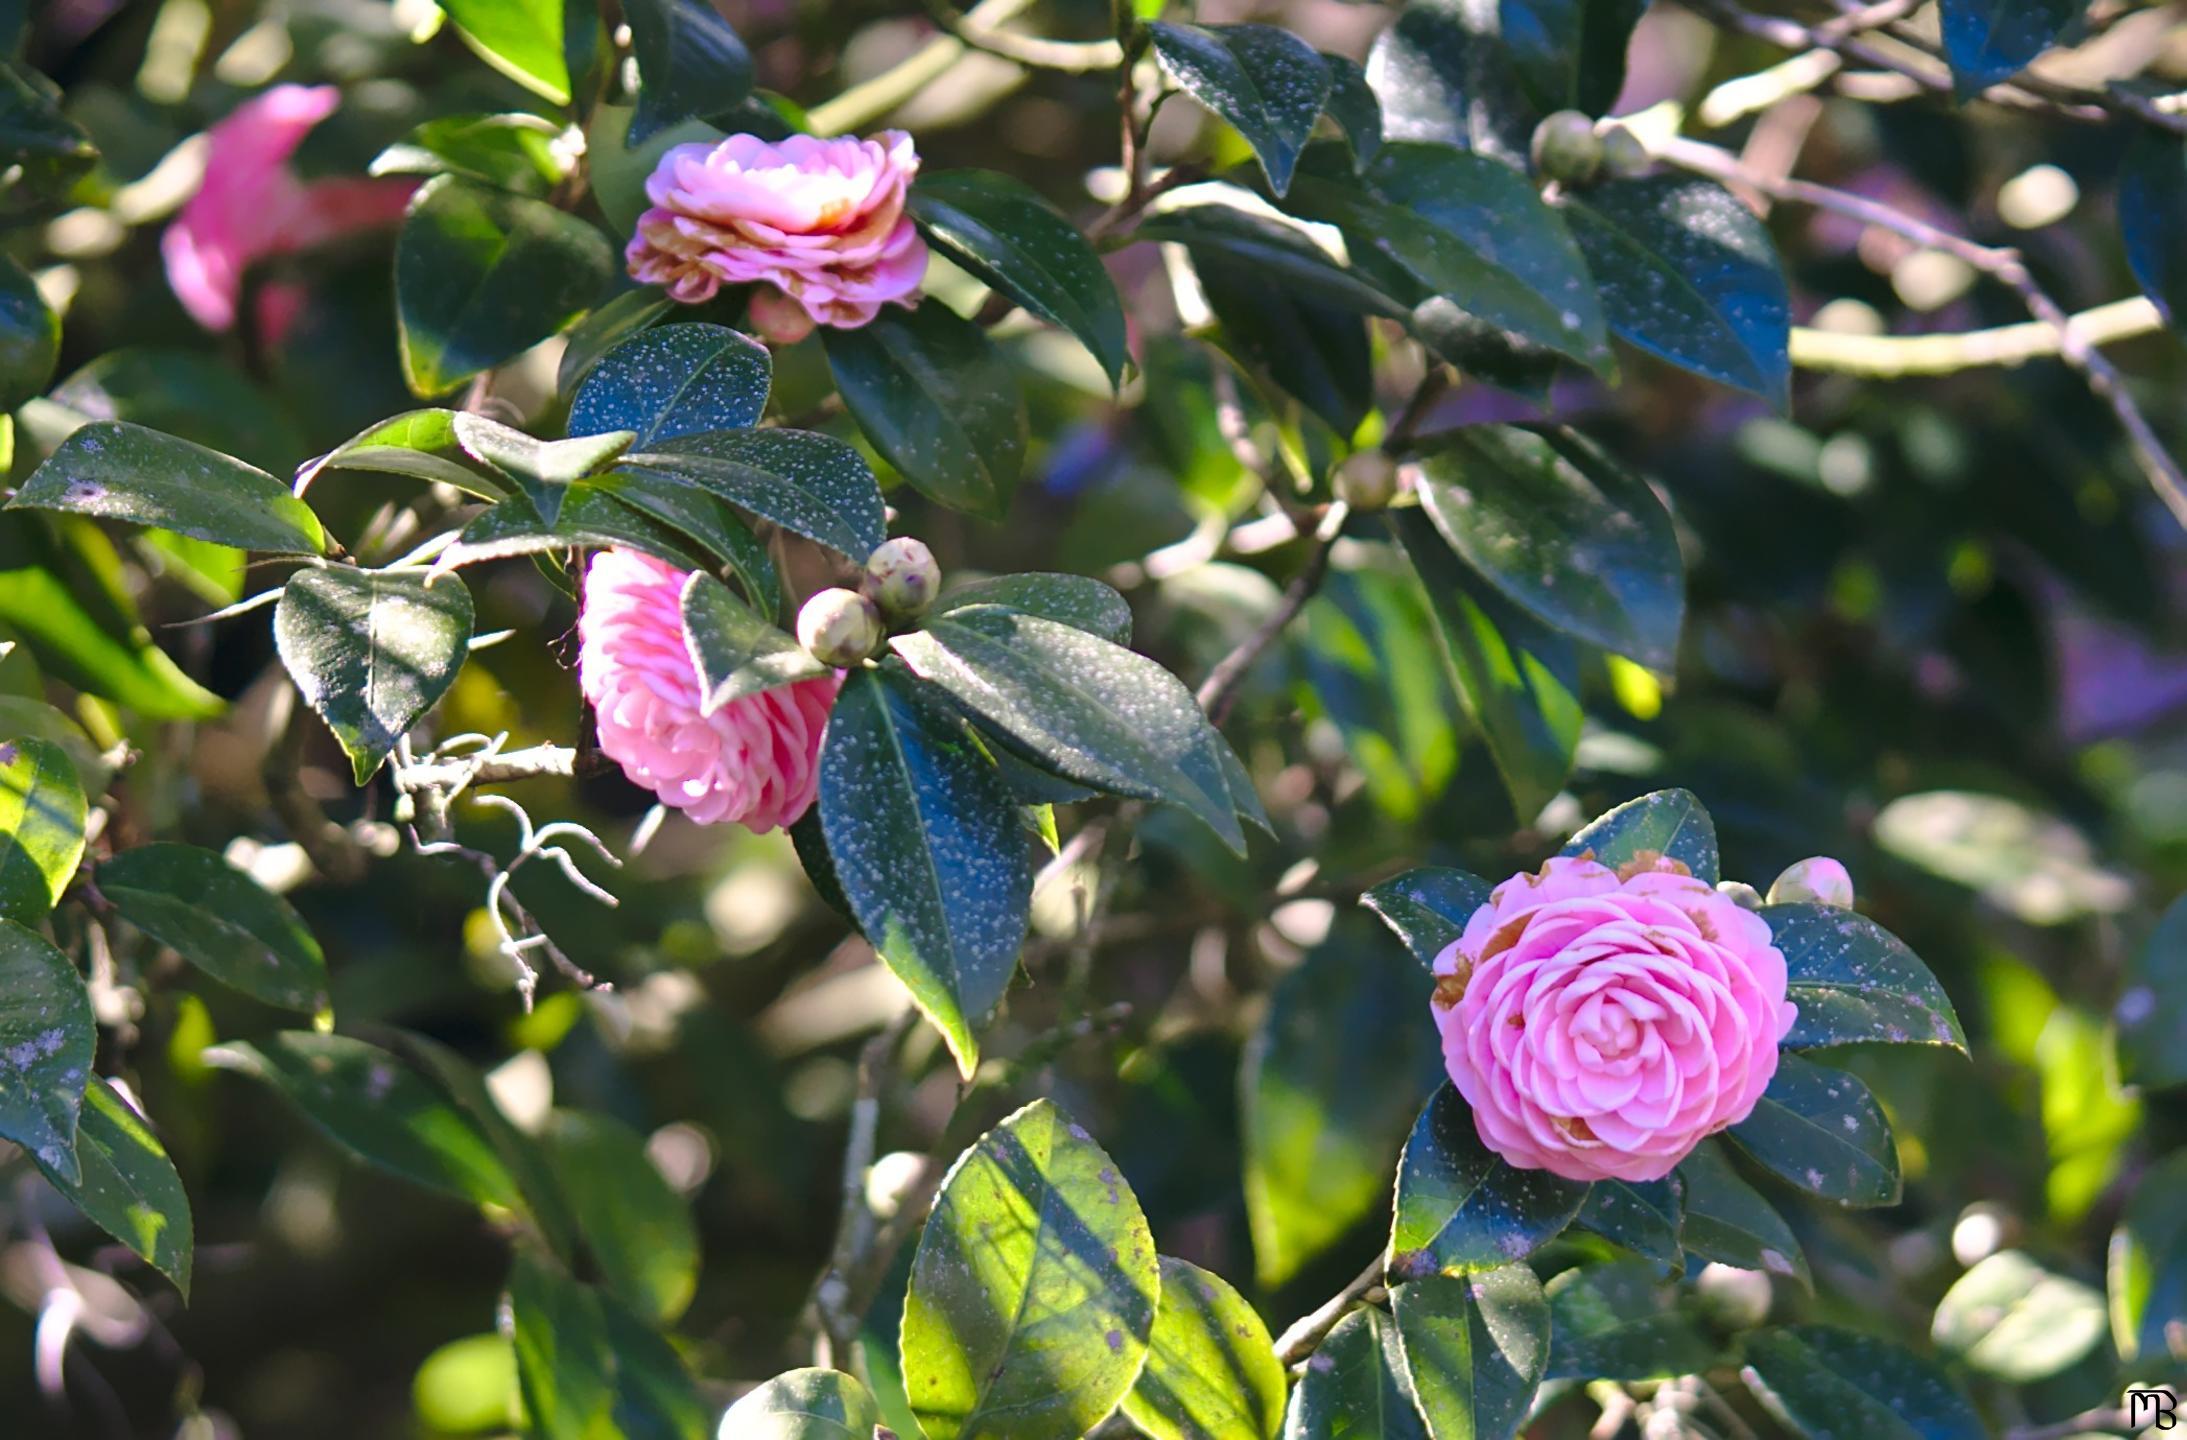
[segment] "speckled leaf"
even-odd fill
[[[611,1117],[582,1111],[557,1110],[543,1138],[561,1189],[582,1229],[602,1284],[645,1318],[666,1326],[682,1315],[697,1290],[700,1243],[688,1202],[672,1188],[648,1155],[645,1137]]]
[[[288,581],[275,608],[273,628],[279,654],[307,704],[326,721],[352,762],[357,784],[368,782],[403,735],[448,691],[467,657],[474,619],[471,596],[458,578],[444,577],[429,587],[420,571],[368,571],[346,566],[300,568]]]
[[[188,1200],[170,1159],[142,1117],[105,1078],[93,1075],[86,1088],[74,1153],[80,1173],[71,1179],[40,1158],[40,1171],[81,1213],[172,1281],[186,1300],[189,1294],[193,1255],[192,1218]]]
[[[1787,998],[1799,1007],[1798,1019],[1781,1043],[1791,1050],[1873,1042],[1947,1045],[1966,1054],[1967,1042],[1949,997],[1926,966],[1897,938],[1870,919],[1846,908],[1812,903],[1769,905],[1759,912],[1770,925],[1774,943],[1785,955],[1788,972]]]
[[[710,714],[734,700],[829,673],[829,667],[814,659],[796,640],[745,605],[722,582],[703,572],[693,572],[685,582],[681,602],[686,644],[702,685],[702,714]]]
[[[1138,1202],[1106,1153],[1045,1098],[1011,1115],[963,1154],[952,1168],[919,1241],[904,1313],[901,1347],[906,1390],[927,1440],[1074,1440],[1094,1427],[1128,1392],[1147,1354],[1162,1285],[1153,1240]]]
[[[872,471],[853,446],[829,436],[789,428],[714,432],[667,440],[624,458],[624,468],[652,472],[704,488],[739,508],[835,550],[859,564],[887,538],[885,505]]]
[[[2126,1084],[2157,1087],[2187,1083],[2187,896],[2171,904],[2147,939],[2127,956],[2119,999],[2114,1009],[2114,1041],[2120,1080]]]
[[[1367,1307],[1353,1311],[1333,1328],[1312,1355],[1292,1393],[1283,1431],[1284,1440],[1431,1440],[1406,1379],[1395,1320],[1377,1308]]]
[[[909,207],[925,236],[948,258],[1040,319],[1071,332],[1084,343],[1116,385],[1129,359],[1124,318],[1115,287],[1097,254],[1075,225],[1033,190],[1009,176],[986,170],[955,170],[920,176],[912,192]]]
[[[1563,211],[1598,286],[1610,329],[1635,347],[1711,379],[1754,393],[1782,410],[1789,399],[1789,299],[1778,255],[1761,221],[1738,198],[1712,180],[1667,176],[1605,181],[1568,198]]]
[[[13,258],[0,258],[0,413],[12,413],[26,401],[44,392],[53,375],[61,341],[61,323],[28,273]]]
[[[613,496],[625,505],[669,527],[733,571],[751,602],[771,615],[782,608],[783,588],[765,542],[717,495],[652,471],[617,471],[588,483],[589,487]]]
[[[1344,133],[1357,166],[1364,166],[1373,160],[1383,140],[1382,106],[1359,63],[1347,57],[1324,52],[1321,57],[1332,82],[1323,109]]]
[[[1810,1440],[1980,1440],[1989,1432],[1973,1409],[1940,1368],[1887,1340],[1827,1325],[1797,1325],[1764,1330],[1746,1337],[1744,1376],[1765,1407]]]
[[[1261,1316],[1225,1280],[1186,1261],[1160,1257],[1160,1302],[1144,1368],[1122,1406],[1124,1415],[1153,1440],[1273,1440],[1282,1422],[1288,1381]]]
[[[454,423],[459,412],[443,409],[425,409],[404,413],[370,427],[302,469],[296,482],[299,495],[326,470],[358,470],[395,474],[452,486],[461,492],[493,502],[505,498],[509,490],[470,462],[455,434]]]
[[[2111,1236],[2108,1253],[2107,1284],[2111,1331],[2121,1361],[2145,1374],[2168,1362],[2177,1369],[2182,1360],[2174,1341],[2176,1319],[2187,1314],[2187,1150],[2177,1150],[2148,1168],[2136,1185]]]
[[[451,0],[443,7],[470,47],[495,69],[556,106],[571,100],[570,77],[564,44],[565,0]]]
[[[2187,260],[2176,240],[2187,231],[2187,138],[2139,126],[2128,142],[2119,178],[2117,217],[2128,262],[2144,293],[2156,303],[2176,329],[2187,322]]]
[[[556,524],[570,485],[605,469],[630,446],[636,437],[628,430],[584,435],[558,441],[543,441],[479,414],[459,413],[451,423],[455,437],[470,456],[513,480],[548,526]]]
[[[74,1150],[84,1092],[94,1059],[96,1035],[88,990],[74,964],[42,936],[9,920],[0,920],[0,1138],[15,1141],[60,1179],[76,1183],[83,1176]]]
[[[1068,625],[1122,646],[1130,642],[1133,616],[1128,603],[1115,589],[1091,577],[1060,573],[1028,572],[987,578],[951,587],[940,597],[930,613],[939,616],[972,606],[997,605]]]
[[[1676,1169],[1683,1206],[1681,1239],[1687,1251],[1703,1259],[1798,1280],[1803,1287],[1812,1288],[1805,1257],[1791,1229],[1769,1202],[1733,1169],[1716,1142],[1707,1141],[1690,1154]]]
[[[1385,134],[1392,139],[1430,141],[1474,151],[1523,170],[1536,114],[1520,88],[1518,72],[1502,39],[1499,0],[1412,0],[1375,42],[1365,68],[1369,82],[1382,102]]]
[[[1295,295],[1363,313],[1404,319],[1411,308],[1343,264],[1298,222],[1223,204],[1208,202],[1178,205],[1153,212],[1133,231],[1136,238],[1186,244],[1198,254],[1222,257],[1227,264],[1241,265],[1277,281]]]
[[[87,800],[74,763],[57,743],[23,735],[0,743],[0,917],[34,926],[51,911],[74,878],[85,847]]]
[[[684,569],[704,565],[699,553],[663,524],[626,505],[604,486],[582,483],[569,487],[554,526],[545,525],[527,498],[518,494],[487,508],[467,523],[457,542],[442,552],[428,572],[429,581],[437,584],[439,577],[468,565],[529,554],[611,546],[635,548]]]
[[[1667,1378],[1706,1370],[1715,1360],[1715,1349],[1696,1323],[1680,1306],[1678,1290],[1662,1281],[1655,1266],[1641,1259],[1575,1267],[1553,1278],[1546,1287],[1552,1338],[1545,1378],[1625,1381]]]
[[[739,429],[755,425],[764,412],[773,370],[766,347],[735,330],[710,324],[678,323],[647,330],[614,346],[596,363],[575,394],[567,429],[573,437],[629,430],[640,450],[683,435]]]
[[[979,326],[930,301],[907,313],[891,308],[871,324],[858,329],[825,331],[825,346],[835,381],[851,414],[877,451],[923,494],[947,506],[997,520],[1006,512],[1022,471],[1027,441],[1027,415],[1016,366]]]
[[[1391,1169],[1424,1098],[1436,1087],[1442,1069],[1435,1033],[1425,1013],[1427,984],[1417,967],[1361,916],[1340,917],[1327,940],[1275,984],[1267,1014],[1250,1039],[1239,1083],[1244,1116],[1245,1190],[1258,1276],[1265,1290],[1281,1285],[1389,1203]]]
[[[1200,26],[1158,21],[1149,25],[1154,51],[1164,71],[1198,102],[1236,128],[1255,153],[1277,194],[1288,191],[1298,159],[1331,91],[1331,77],[1321,57],[1301,39],[1278,27],[1255,24]]]
[[[1565,856],[1587,855],[1613,869],[1663,856],[1683,864],[1691,874],[1713,885],[1721,879],[1718,841],[1713,820],[1692,793],[1679,788],[1648,793],[1609,810],[1577,832],[1559,853]]]
[[[557,369],[556,389],[565,397],[572,397],[607,351],[661,322],[678,305],[655,286],[621,291],[592,309],[566,333],[564,353]]]
[[[294,908],[215,852],[184,844],[156,843],[127,849],[98,865],[94,876],[99,890],[124,919],[216,979],[267,1004],[310,1014],[327,1008],[325,959],[318,943]]]
[[[631,32],[631,46],[640,74],[636,108],[628,133],[629,144],[637,144],[668,127],[689,119],[722,122],[737,112],[749,95],[753,78],[752,60],[741,38],[708,0],[625,0],[622,11]]]
[[[2105,1296],[2076,1278],[2047,1269],[2023,1251],[2005,1250],[1989,1254],[1960,1276],[1938,1302],[1930,1333],[1939,1350],[1977,1372],[2016,1385],[2045,1381],[2079,1363],[2107,1337]]]
[[[560,331],[601,296],[617,264],[607,238],[591,224],[541,201],[442,175],[428,182],[414,197],[397,242],[395,268],[396,303],[404,374],[414,394],[435,397]]]
[[[1432,966],[1436,957],[1459,937],[1471,915],[1489,900],[1491,886],[1467,872],[1447,867],[1419,867],[1366,890],[1360,902],[1384,921],[1423,966]]]
[[[1435,1274],[1490,1270],[1524,1258],[1564,1229],[1578,1214],[1589,1188],[1546,1171],[1515,1168],[1482,1144],[1467,1104],[1454,1088],[1445,1083],[1421,1113],[1400,1161],[1388,1269],[1394,1279],[1413,1279]]]
[[[448,1100],[395,1054],[348,1036],[292,1031],[276,1033],[260,1042],[232,1042],[204,1051],[206,1063],[245,1074],[264,1082],[332,1140],[360,1160],[409,1181],[465,1201],[521,1209],[520,1189],[486,1137]]]
[[[62,511],[160,528],[207,541],[251,550],[288,554],[320,554],[326,550],[326,536],[316,516],[277,479],[241,461],[168,434],[125,422],[95,421],[77,428],[23,483],[6,508]]]
[[[852,672],[832,708],[820,761],[819,813],[838,883],[868,940],[942,1034],[967,1078],[978,1065],[976,1027],[1000,999],[1014,974],[1027,920],[1031,881],[1014,798],[959,723],[920,693],[912,676],[870,669]]]
[[[1374,404],[1372,351],[1367,324],[1356,311],[1296,294],[1274,277],[1237,264],[1227,253],[1191,250],[1192,264],[1205,299],[1220,327],[1220,345],[1242,368],[1296,399],[1340,436],[1351,436]]]
[[[1535,107],[1543,113],[1572,108],[1594,117],[1607,113],[1624,85],[1628,47],[1648,0],[1499,0],[1498,9],[1501,34],[1521,83]]]
[[[1683,609],[1683,565],[1671,519],[1646,483],[1578,436],[1490,425],[1463,428],[1412,460],[1423,508],[1453,549],[1507,599],[1556,630],[1661,670],[1674,667]]]
[[[873,1440],[875,1428],[883,1422],[880,1410],[866,1387],[850,1375],[827,1369],[809,1368],[786,1372],[744,1394],[723,1418],[720,1430],[721,1440]]]
[[[1596,1181],[1574,1223],[1672,1271],[1682,1268],[1683,1252],[1681,1241],[1682,1209],[1678,1184],[1675,1176],[1655,1182]]]
[[[1529,1266],[1515,1263],[1464,1277],[1431,1276],[1400,1285],[1391,1294],[1403,1368],[1431,1440],[1511,1440],[1528,1413],[1549,1352],[1551,1319],[1541,1284]]]
[[[1955,94],[1964,101],[1997,83],[2018,74],[2047,49],[2084,7],[2079,0],[1940,0],[1939,7],[1944,54],[1953,76]]]
[[[967,606],[931,619],[925,629],[896,636],[890,644],[918,674],[943,689],[995,736],[1043,768],[1103,791],[1178,804],[1204,821],[1234,851],[1243,854],[1245,842],[1219,761],[1209,746],[1223,743],[1183,683],[1156,662],[1072,626],[996,606]]]
[[[1863,1082],[1847,1072],[1813,1064],[1796,1055],[1783,1054],[1769,1086],[1749,1117],[1731,1127],[1731,1135],[1749,1155],[1796,1187],[1848,1206],[1895,1205],[1902,1190],[1899,1158],[1888,1120]]]
[[[539,1440],[583,1440],[605,1428],[613,1407],[614,1364],[600,1298],[550,1259],[519,1250],[514,1263],[501,1316],[502,1328],[514,1345],[519,1382],[531,1433]]]

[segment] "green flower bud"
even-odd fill
[[[1333,476],[1333,493],[1356,513],[1373,513],[1386,509],[1402,489],[1399,464],[1391,457],[1380,450],[1367,450],[1356,453],[1343,462]]]
[[[1603,145],[1595,134],[1593,121],[1581,112],[1566,109],[1551,114],[1540,123],[1533,135],[1530,149],[1534,169],[1541,177],[1567,184],[1584,184],[1595,177],[1603,161]]]
[[[868,556],[860,591],[873,600],[884,614],[895,619],[913,619],[926,611],[939,593],[941,573],[928,547],[916,538],[900,537],[887,541]]]
[[[815,659],[831,667],[846,668],[862,662],[880,646],[884,633],[881,617],[874,602],[858,592],[840,588],[818,591],[805,602],[797,617],[796,632],[798,640]]]
[[[1628,128],[1615,125],[1600,136],[1602,173],[1609,178],[1634,178],[1649,173],[1653,162],[1642,142]]]

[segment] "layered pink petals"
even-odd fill
[[[290,167],[288,162],[309,131],[338,107],[341,98],[335,86],[277,85],[239,107],[209,131],[205,179],[162,236],[162,253],[170,285],[187,311],[208,330],[232,328],[247,271],[261,260],[314,248],[353,231],[391,225],[400,219],[414,185],[411,181],[335,178],[306,183]]]
[[[702,824],[734,820],[757,832],[788,826],[803,816],[816,795],[821,737],[841,679],[831,675],[759,692],[703,715],[700,677],[687,649],[680,600],[687,574],[640,552],[610,549],[597,554],[588,568],[580,625],[579,684],[595,711],[601,748],[633,781]]]
[[[1501,883],[1437,961],[1435,1011],[1450,1080],[1470,1106],[1481,1141],[1513,1164],[1578,1180],[1663,1178],[1706,1136],[1747,1117],[1775,1074],[1779,1042],[1797,1015],[1786,999],[1786,965],[1765,921],[1670,862],[1620,874],[1590,859],[1560,858]]]
[[[773,288],[756,291],[751,312],[754,326],[777,343],[792,343],[818,325],[853,329],[872,322],[884,304],[914,305],[929,253],[904,207],[919,162],[909,136],[893,130],[873,139],[792,137],[775,144],[741,133],[714,145],[688,144],[669,149],[646,184],[651,207],[641,216],[625,254],[631,276],[661,286],[677,301],[700,304],[725,284],[755,283]]]

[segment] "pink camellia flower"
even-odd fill
[[[641,217],[625,253],[629,271],[640,282],[661,284],[676,301],[701,304],[725,284],[760,283],[749,308],[753,324],[771,341],[793,344],[819,325],[848,329],[868,325],[886,303],[913,306],[928,261],[928,249],[905,210],[906,193],[919,164],[910,136],[891,130],[873,139],[793,137],[771,144],[749,134],[732,135],[716,145],[688,144],[669,148],[646,183],[651,206]]]
[[[1779,1041],[1795,1020],[1796,1007],[1786,1002],[1787,966],[1766,922],[1662,856],[1613,870],[1591,859],[1561,857],[1502,883],[1435,963],[1434,1011],[1451,1080],[1470,1107],[1482,1142],[1514,1165],[1580,1180],[1660,1180],[1709,1135],[1749,1116],[1777,1069]]]
[[[232,328],[247,270],[264,259],[311,249],[354,231],[394,224],[400,219],[415,184],[411,180],[340,177],[305,182],[288,163],[308,132],[340,106],[340,92],[333,86],[280,85],[239,106],[209,131],[204,181],[162,236],[162,252],[171,288],[194,319],[210,330]]]
[[[598,552],[588,568],[580,623],[579,685],[595,711],[601,748],[631,780],[702,824],[734,820],[757,832],[788,826],[800,818],[815,799],[822,734],[842,677],[832,674],[748,695],[705,715],[700,677],[687,647],[680,600],[689,574],[637,551],[610,549]]]

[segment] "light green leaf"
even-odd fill
[[[307,466],[299,473],[298,486],[301,491],[326,470],[359,470],[395,474],[451,486],[467,494],[493,502],[505,498],[508,490],[473,467],[457,438],[453,426],[459,412],[442,409],[410,411],[373,425]]]
[[[0,920],[0,1138],[17,1142],[55,1177],[74,1184],[83,1176],[75,1150],[83,1098],[94,1059],[96,1034],[88,991],[74,964],[42,936],[10,920]]]
[[[43,1159],[34,1155],[47,1179],[87,1218],[167,1277],[188,1300],[193,1258],[192,1218],[188,1200],[170,1159],[142,1117],[105,1078],[93,1075],[86,1089],[74,1153],[80,1171],[74,1179],[63,1175]]]
[[[346,565],[303,568],[290,577],[275,608],[273,624],[278,652],[307,704],[326,721],[351,759],[357,784],[367,783],[399,741],[451,687],[467,656],[474,622],[472,599],[461,581],[449,575],[428,586],[422,571],[363,571]]]
[[[1408,1140],[1399,1166],[1388,1269],[1398,1279],[1487,1270],[1521,1260],[1561,1232],[1579,1214],[1589,1187],[1542,1170],[1517,1168],[1487,1148],[1480,1138],[1470,1110],[1455,1088],[1445,1083],[1426,1105]]]
[[[549,526],[556,524],[570,486],[607,468],[636,439],[629,430],[580,435],[559,441],[543,441],[477,413],[459,413],[451,424],[457,440],[473,458],[515,481],[541,519]]]
[[[26,735],[0,743],[0,916],[32,926],[53,909],[74,877],[85,848],[86,797],[74,765],[58,744]]]
[[[540,116],[521,112],[440,116],[420,123],[402,140],[380,152],[367,169],[373,176],[452,174],[487,185],[531,195],[542,195],[568,176],[568,160],[556,147],[563,127]]]
[[[749,1391],[722,1417],[721,1440],[872,1440],[883,1418],[871,1394],[855,1377],[832,1370],[809,1368],[786,1372]]]
[[[1288,1381],[1262,1318],[1225,1280],[1188,1262],[1162,1256],[1160,1303],[1144,1369],[1123,1404],[1124,1415],[1153,1440],[1273,1440],[1282,1423]]]
[[[977,326],[932,300],[907,313],[892,309],[870,324],[855,330],[827,329],[824,340],[833,376],[851,414],[876,450],[923,494],[939,503],[995,520],[1006,512],[1022,471],[1027,441],[1027,415],[1017,367]]]
[[[202,540],[270,553],[321,554],[327,549],[327,537],[316,516],[276,478],[233,458],[161,432],[122,422],[96,421],[75,430],[23,484],[7,507],[61,511],[162,528]]]
[[[1335,724],[1377,810],[1401,824],[1418,819],[1444,795],[1459,765],[1460,706],[1419,586],[1401,572],[1361,569],[1332,574],[1302,612],[1296,651],[1304,672],[1300,684],[1310,714],[1317,712]]]
[[[553,1261],[520,1250],[511,1272],[501,1323],[515,1350],[520,1388],[532,1432],[542,1440],[586,1440],[610,1418],[614,1402],[614,1362],[600,1299],[590,1288],[574,1280]]]
[[[2107,1269],[2108,1304],[2113,1338],[2121,1361],[2143,1373],[2155,1373],[2158,1367],[2168,1365],[2175,1379],[2187,1372],[2187,1350],[2178,1345],[2172,1328],[2178,1316],[2187,1315],[2187,1150],[2178,1150],[2149,1168],[2137,1184],[2110,1239]]]
[[[1940,1351],[1956,1357],[1973,1370],[2017,1386],[2047,1380],[2080,1362],[2106,1337],[2107,1319],[2104,1297],[2093,1288],[2069,1276],[2053,1272],[2018,1250],[1992,1252],[1959,1277],[1936,1305],[1931,1334]]]
[[[566,105],[571,99],[571,77],[564,46],[565,0],[448,0],[442,6],[467,44],[494,69],[555,105]]]
[[[1391,1294],[1402,1363],[1431,1440],[1511,1440],[1527,1415],[1549,1354],[1551,1320],[1540,1282],[1528,1265],[1514,1263],[1465,1277],[1431,1276],[1398,1286]]]
[[[130,848],[97,865],[96,886],[121,917],[219,981],[268,1004],[308,1013],[323,1011],[327,1006],[325,959],[317,940],[287,900],[270,892],[214,851],[176,843],[157,843]]]

